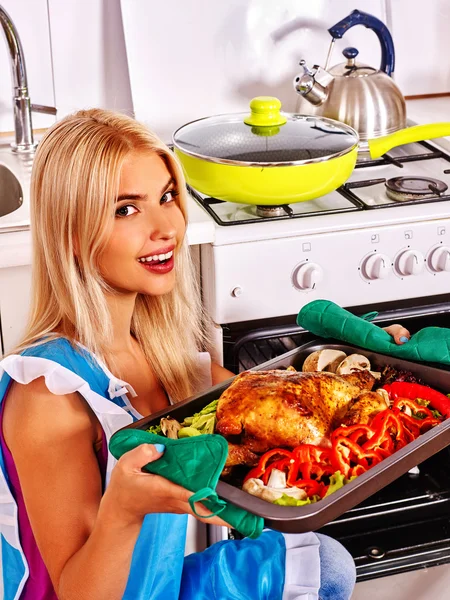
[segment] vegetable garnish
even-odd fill
[[[444,394],[427,386],[416,383],[411,383],[395,381],[393,383],[383,386],[392,400],[400,397],[415,400],[418,398],[428,400],[432,408],[440,412],[446,418],[450,417],[450,398]]]
[[[185,418],[181,424],[171,417],[163,418],[159,425],[150,427],[147,431],[157,434],[162,434],[176,439],[176,437],[181,438],[191,437],[203,434],[210,434],[214,433],[218,400],[214,400],[200,411],[192,416]]]
[[[257,466],[250,470],[244,481],[244,489],[250,492],[249,482],[259,480],[259,486],[267,489],[266,499],[282,506],[300,506],[317,501],[329,495],[356,477],[362,474],[425,432],[443,421],[443,416],[437,417],[429,406],[437,406],[444,411],[445,407],[442,396],[450,403],[450,399],[431,388],[414,383],[399,382],[399,387],[394,384],[384,387],[393,401],[392,406],[379,412],[366,424],[344,425],[334,430],[331,435],[331,449],[308,444],[301,444],[291,451],[284,448],[272,449],[261,456]],[[270,493],[270,482],[274,473],[282,473],[286,487],[281,496],[272,499]],[[299,498],[289,492],[296,488],[304,490],[304,498]],[[411,399],[408,395],[414,392],[422,394],[420,398]],[[405,393],[406,397],[399,396],[400,391]]]

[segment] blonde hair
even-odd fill
[[[105,296],[108,287],[98,271],[97,260],[111,233],[114,222],[114,206],[118,193],[121,168],[126,156],[133,151],[155,152],[164,160],[179,192],[177,199],[186,221],[186,188],[181,168],[170,150],[150,131],[132,118],[111,111],[93,109],[80,111],[60,121],[48,131],[40,143],[34,161],[31,186],[31,218],[33,242],[33,273],[31,313],[24,337],[16,352],[56,337],[65,337],[73,343],[80,343],[102,360],[114,371],[114,361],[108,350],[112,340],[112,324]],[[179,401],[194,392],[198,380],[197,353],[208,342],[194,271],[186,241],[182,242],[177,254],[175,287],[172,292],[162,296],[137,295],[131,329],[154,373],[173,401]]]

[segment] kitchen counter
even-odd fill
[[[439,122],[450,122],[450,96],[446,96],[442,97],[428,98],[409,100],[406,101],[407,109],[407,119],[418,124],[423,124]],[[438,143],[450,151],[450,137],[441,138]]]
[[[426,123],[446,121],[450,121],[450,96],[443,97],[406,100],[408,118],[417,123]]]

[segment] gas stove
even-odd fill
[[[421,142],[402,146],[394,149],[380,159],[372,160],[362,156],[349,180],[337,190],[313,201],[294,204],[271,216],[263,215],[256,207],[206,198],[192,189],[192,195],[214,220],[214,242],[201,246],[202,292],[205,306],[217,324],[241,323],[297,314],[303,305],[317,298],[327,298],[345,307],[400,303],[417,299],[417,304],[450,293],[450,153],[444,143]]]
[[[191,194],[210,214],[218,225],[229,226],[260,222],[270,220],[285,220],[360,210],[395,207],[400,204],[409,205],[450,200],[449,186],[450,182],[450,154],[425,142],[395,148],[381,158],[373,160],[361,157],[350,180],[335,191],[327,195],[308,202],[302,202],[284,206],[256,206],[232,203],[209,197],[191,189]]]

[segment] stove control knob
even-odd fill
[[[323,270],[317,263],[304,262],[297,266],[293,274],[293,281],[294,285],[298,290],[305,291],[311,291],[317,288],[317,284],[323,279]]]
[[[450,271],[450,248],[445,246],[440,246],[432,251],[428,258],[428,263],[431,270],[436,273]]]
[[[391,261],[388,256],[383,254],[373,253],[364,260],[361,267],[361,271],[364,278],[371,281],[374,280],[387,278],[391,270]]]
[[[414,250],[405,250],[397,257],[395,265],[396,270],[399,275],[404,276],[417,275],[421,273],[424,267],[424,257],[422,253],[418,251]]]

